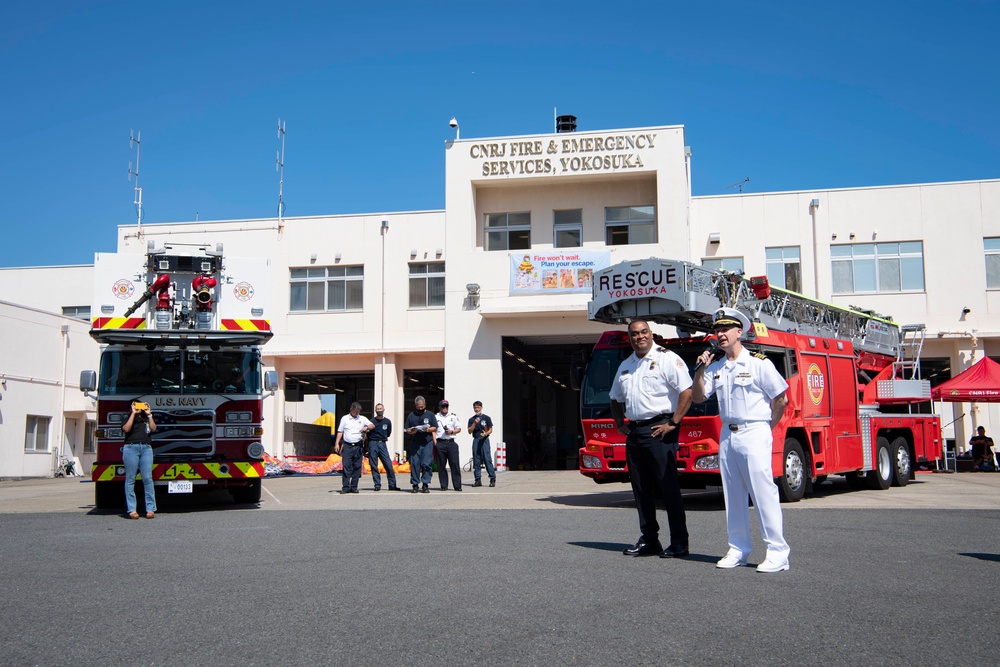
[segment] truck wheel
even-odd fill
[[[911,477],[912,467],[912,461],[907,440],[902,436],[895,438],[891,446],[893,465],[892,485],[900,487],[906,486]]]
[[[240,487],[233,487],[230,491],[236,504],[254,504],[260,502],[262,494],[262,483],[260,479],[251,481],[250,486]]]
[[[875,456],[875,468],[867,473],[866,478],[868,488],[874,490],[885,490],[889,488],[892,480],[894,467],[889,443],[885,437],[878,437],[876,441]]]
[[[124,491],[124,482],[95,482],[95,507],[99,510],[104,510],[117,509],[125,506]]]
[[[806,484],[805,460],[802,447],[796,439],[789,438],[785,440],[783,462],[783,474],[779,481],[779,494],[781,502],[791,503],[799,501],[805,495]]]

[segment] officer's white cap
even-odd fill
[[[750,327],[749,319],[743,314],[737,310],[730,308],[721,308],[715,312],[714,317],[713,327],[734,325],[739,327],[744,331],[748,331]]]

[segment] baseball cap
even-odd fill
[[[449,402],[446,400],[441,400],[439,403],[439,407],[442,407],[449,406]]]

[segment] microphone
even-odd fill
[[[725,353],[715,340],[712,340],[710,344],[711,357],[709,363],[713,362],[722,357]],[[695,366],[692,373],[697,373],[706,363],[699,361]]]

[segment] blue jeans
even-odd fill
[[[381,461],[386,472],[388,483],[390,489],[396,488],[396,478],[394,469],[388,452],[387,443],[384,441],[379,441],[369,440],[368,446],[369,450],[369,461],[372,473],[372,477],[375,489],[381,489],[381,476],[378,470],[379,461]]]
[[[474,477],[477,482],[481,480],[481,465],[485,463],[488,476],[492,480],[496,480],[496,473],[494,468],[490,446],[489,437],[477,438],[473,440],[473,467]]]
[[[411,484],[415,486],[422,482],[424,485],[428,485],[432,478],[433,448],[433,442],[428,442],[425,444],[417,445],[411,444],[410,449],[409,460],[411,468],[410,480]]]
[[[144,490],[146,512],[156,512],[155,490],[152,477],[153,453],[151,445],[147,444],[127,444],[122,447],[123,462],[125,469],[125,492],[127,512],[135,512],[137,503],[134,486],[137,472],[141,475]]]

